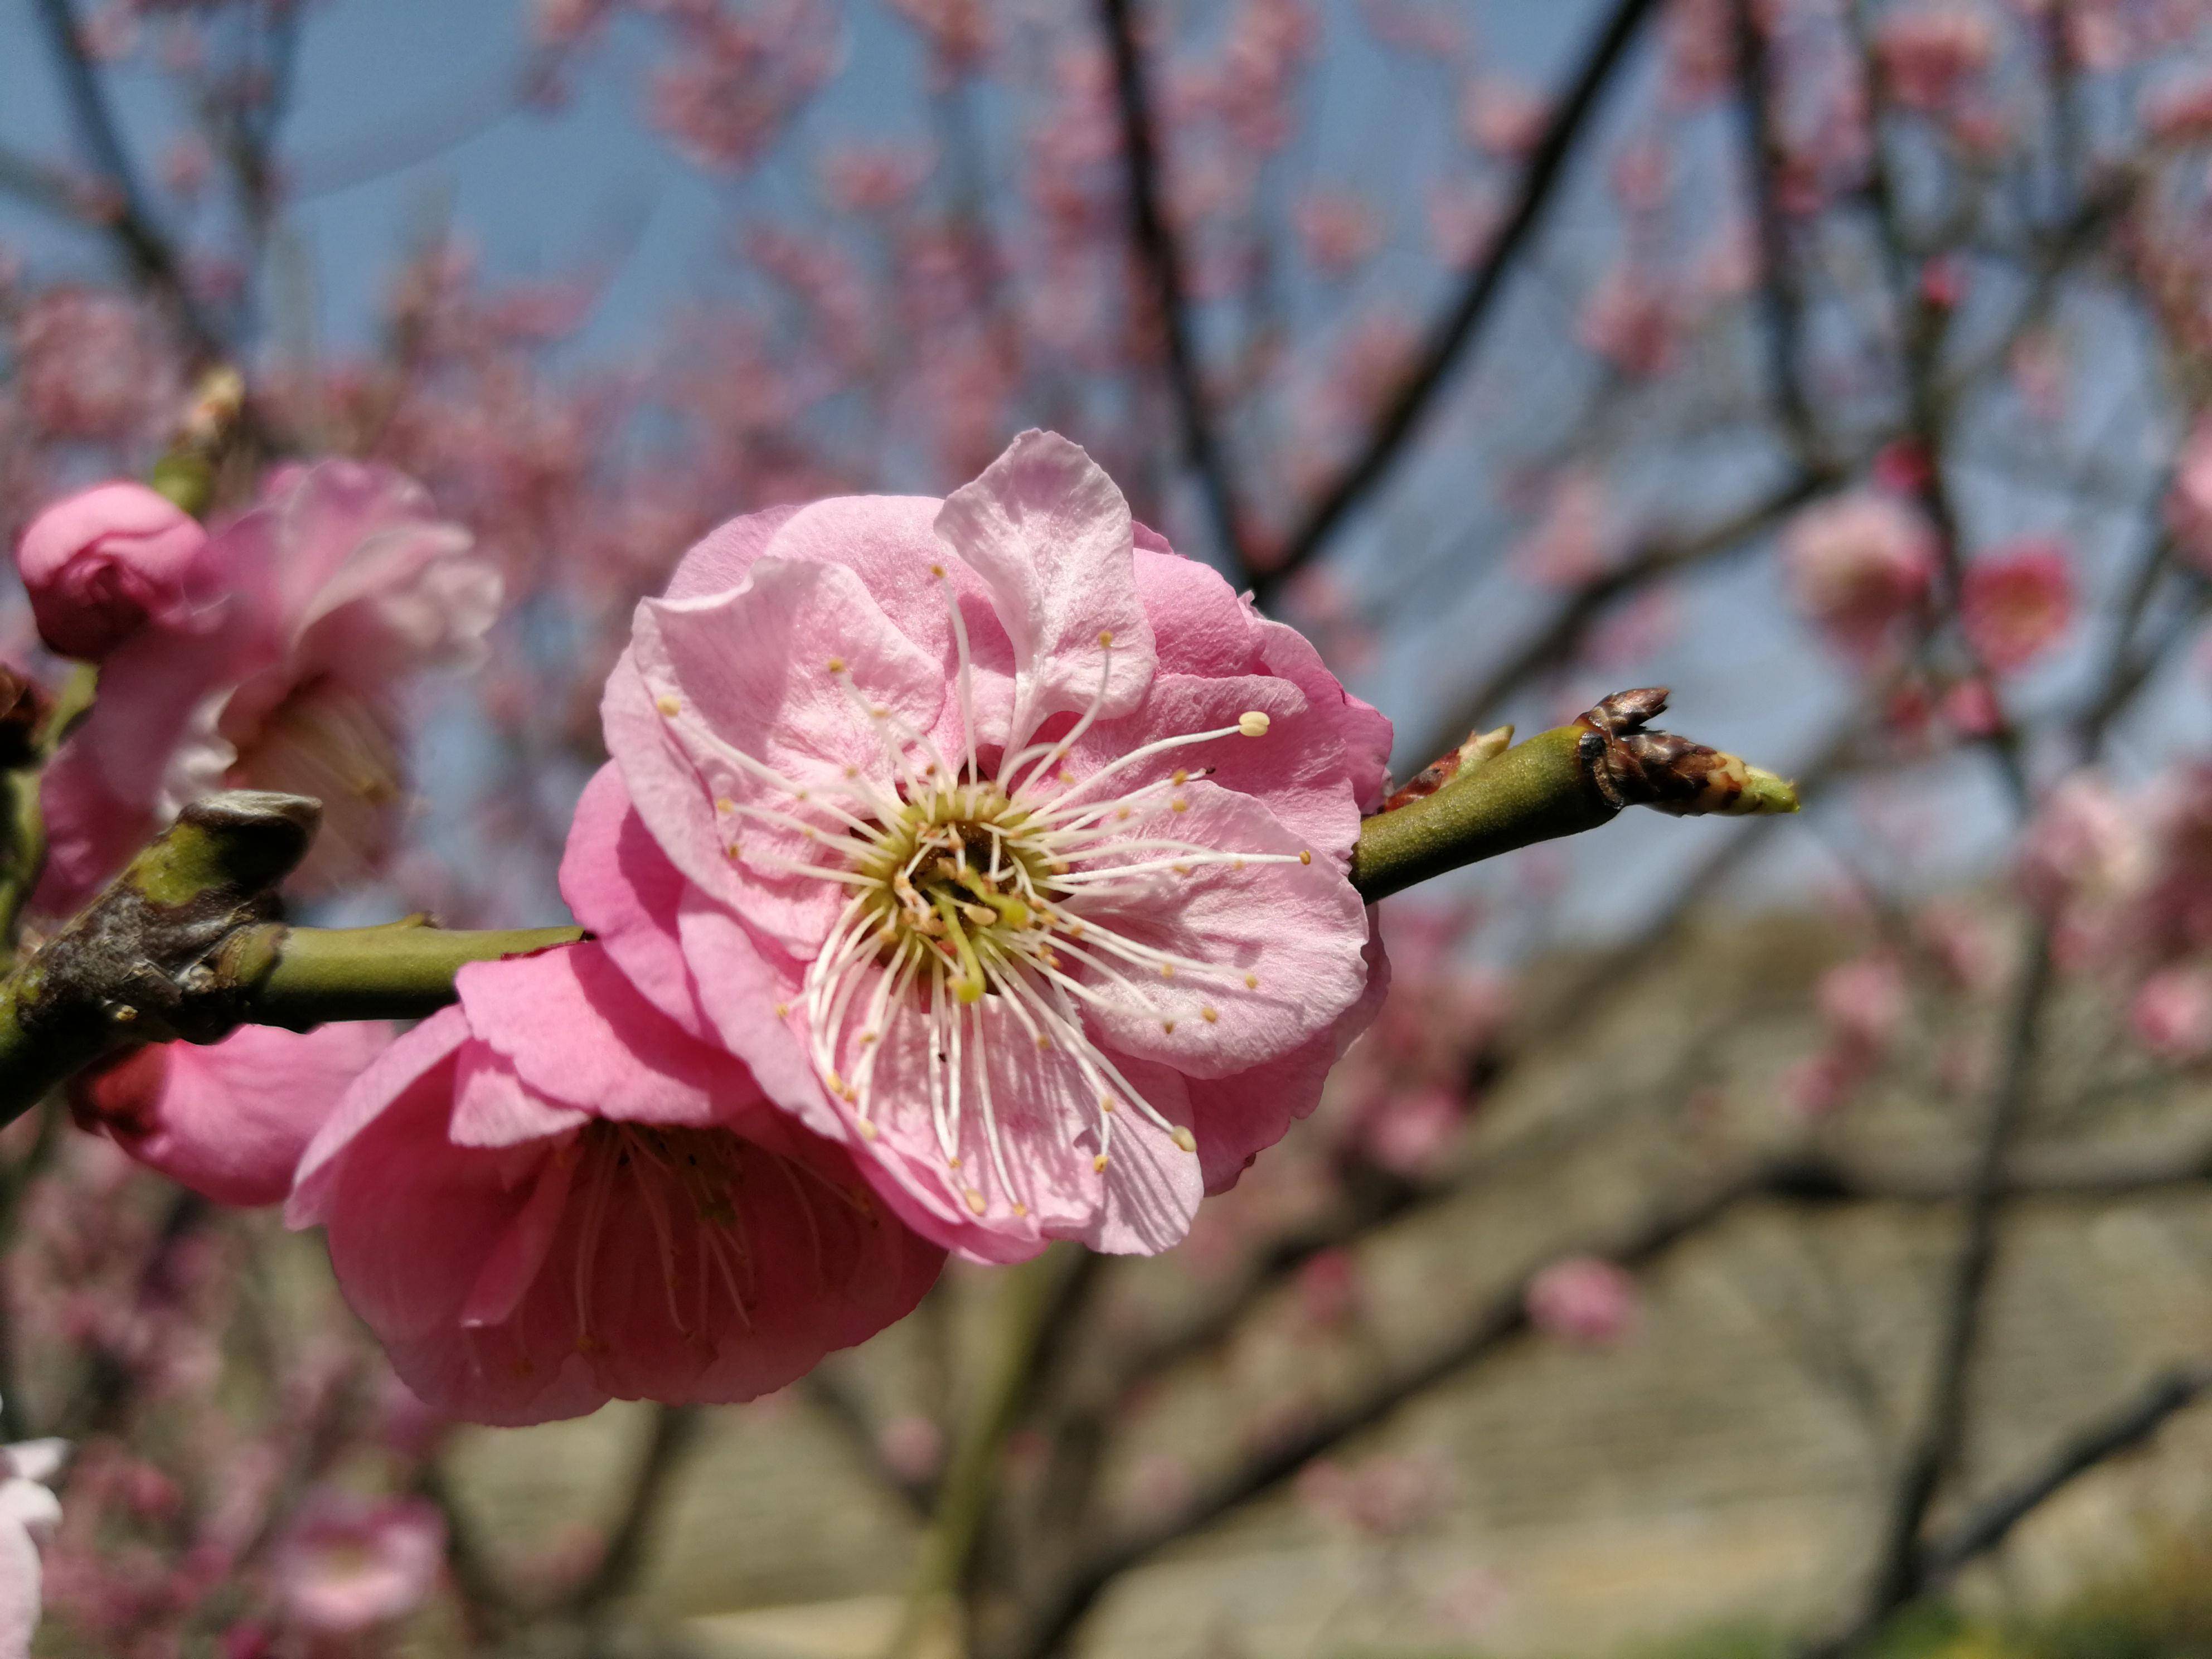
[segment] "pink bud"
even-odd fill
[[[32,521],[18,548],[17,562],[41,637],[61,655],[99,661],[151,621],[169,628],[184,625],[194,609],[188,590],[190,574],[207,539],[204,527],[165,497],[137,483],[116,482],[94,487],[53,504]]]

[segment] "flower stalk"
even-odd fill
[[[0,981],[0,1121],[10,1121],[76,1071],[132,1044],[152,1041],[214,1042],[245,1023],[300,1029],[333,1020],[420,1018],[453,1000],[453,977],[462,966],[574,942],[584,936],[574,926],[489,931],[447,930],[422,917],[349,930],[291,927],[278,918],[274,888],[304,858],[319,819],[319,804],[302,797],[234,790],[194,803],[77,917]],[[1662,688],[1611,696],[1571,722],[1509,747],[1510,730],[1480,734],[1402,789],[1366,822],[1353,855],[1352,882],[1370,902],[1449,871],[1528,845],[1596,828],[1637,804],[1678,815],[1789,812],[1798,805],[1792,787],[1775,775],[1679,736],[1647,728],[1667,701]],[[0,893],[26,879],[21,868],[0,869]],[[36,773],[21,768],[6,776],[23,780],[34,805]],[[18,866],[29,849],[14,842]]]

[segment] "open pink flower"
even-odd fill
[[[311,1497],[275,1552],[274,1565],[277,1596],[290,1621],[317,1637],[349,1637],[402,1619],[422,1606],[435,1585],[444,1560],[444,1520],[434,1505],[418,1498],[370,1501],[331,1490]]]
[[[414,672],[469,662],[497,611],[501,580],[459,526],[437,520],[422,488],[388,469],[335,460],[273,474],[257,507],[216,531],[195,568],[211,599],[185,629],[148,626],[106,658],[95,708],[46,771],[41,791],[52,849],[38,903],[52,913],[74,909],[188,800],[221,787],[262,787],[313,795],[325,803],[325,824],[299,879],[307,888],[331,886],[373,872],[396,840],[404,796],[400,688]]]
[[[1846,654],[1864,661],[1876,656],[1923,602],[1936,565],[1936,546],[1933,532],[1923,516],[1890,494],[1866,490],[1807,509],[1793,521],[1784,537],[1785,557],[1794,597],[1800,609]]]
[[[2074,591],[2070,562],[2064,544],[2050,538],[2022,538],[1975,560],[1966,573],[1960,599],[1962,629],[1985,664],[1997,672],[2009,672],[2023,668],[2063,637],[2073,617]]]
[[[107,1133],[131,1158],[218,1203],[248,1206],[276,1203],[289,1194],[300,1157],[350,1085],[392,1039],[392,1028],[380,1022],[330,1024],[303,1034],[250,1024],[211,1046],[179,1042],[153,1044],[76,1080],[70,1090],[72,1110],[81,1127]]]
[[[18,545],[17,563],[41,637],[56,653],[88,660],[100,660],[150,623],[173,629],[188,628],[206,608],[207,594],[194,592],[195,573],[208,540],[203,526],[164,496],[135,483],[116,482],[82,491],[47,507],[33,520]]]
[[[643,603],[604,703],[611,768],[586,793],[562,874],[571,908],[668,1016],[741,1056],[772,1098],[822,1133],[847,1141],[885,1197],[931,1236],[988,1259],[1021,1259],[1061,1237],[1115,1251],[1158,1251],[1183,1236],[1203,1190],[1220,1188],[1316,1102],[1323,1076],[1380,995],[1366,913],[1345,874],[1362,811],[1380,795],[1389,725],[1336,684],[1308,644],[1132,521],[1119,490],[1077,446],[1032,431],[950,500],[848,497],[735,520],[689,553],[664,599]]]
[[[691,1040],[644,1001],[596,945],[464,968],[459,1000],[398,1040],[362,1077],[305,1154],[287,1219],[325,1224],[333,1269],[350,1304],[385,1345],[400,1376],[434,1408],[468,1420],[517,1425],[586,1413],[613,1397],[707,1401],[748,1400],[794,1381],[830,1350],[860,1341],[908,1311],[937,1274],[942,1254],[899,1223],[856,1177],[849,1158],[770,1107],[750,1074],[726,1054]]]

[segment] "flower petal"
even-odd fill
[[[1014,650],[1017,679],[1009,744],[1025,744],[1045,718],[1100,703],[1102,714],[1122,714],[1143,696],[1156,662],[1152,628],[1136,588],[1132,525],[1127,501],[1113,482],[1080,447],[1056,434],[1033,430],[1023,433],[982,475],[947,498],[937,520],[938,533],[956,555],[984,578]]]

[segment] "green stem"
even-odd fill
[[[193,804],[80,916],[0,981],[0,1124],[10,1120],[73,1073],[131,1043],[174,1039],[213,1042],[245,1022],[301,1029],[330,1020],[418,1019],[454,1000],[453,978],[462,966],[574,942],[584,936],[575,927],[474,932],[440,930],[421,920],[337,931],[286,927],[276,920],[273,890],[304,854],[320,813],[317,803],[298,797],[232,791]],[[1472,740],[1365,822],[1352,860],[1351,881],[1370,902],[1448,871],[1535,842],[1598,828],[1629,805],[1648,805],[1672,813],[1795,811],[1796,795],[1780,778],[1644,724],[1665,705],[1663,690],[1619,693],[1568,724],[1499,752],[1510,732]],[[941,906],[952,938],[965,942],[949,900]]]
[[[1356,889],[1370,902],[1453,869],[1545,840],[1577,834],[1603,825],[1622,809],[1607,799],[1582,752],[1583,726],[1571,726],[1547,731],[1454,778],[1434,793],[1366,819],[1354,850],[1351,876]]]

